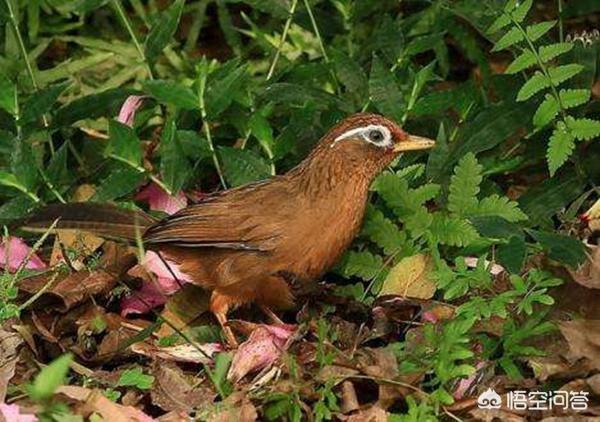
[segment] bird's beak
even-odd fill
[[[413,151],[418,150],[423,150],[432,148],[435,144],[435,141],[427,138],[413,135],[408,135],[408,139],[397,143],[394,146],[394,151],[397,152]]]

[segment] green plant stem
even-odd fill
[[[298,0],[293,0],[289,11],[289,15],[286,21],[276,52],[267,74],[266,81],[270,80],[273,74],[284,44],[296,10],[298,2]]]
[[[59,222],[60,218],[56,218],[53,222],[43,234],[35,243],[25,258],[21,263],[15,272],[12,277],[11,284],[14,285],[18,279],[18,277],[32,257],[41,246],[45,240],[50,234],[54,229]]]
[[[120,1],[118,0],[113,0],[113,3],[118,15],[123,23],[132,40],[140,58],[144,64],[147,70],[149,79],[154,79],[153,72],[149,62],[146,57],[143,50],[141,45],[126,14]]]
[[[59,274],[57,270],[53,275],[47,283],[38,291],[25,302],[19,306],[19,311],[22,311],[28,307],[35,302],[38,298],[52,287],[55,281]]]
[[[202,126],[204,132],[208,143],[214,165],[219,177],[221,184],[224,189],[227,189],[227,185],[225,181],[221,166],[219,162],[213,142],[211,132],[208,121],[204,98],[206,84],[207,72],[205,71],[201,76],[200,80],[199,93],[198,97],[199,99],[199,104],[202,120],[203,121]]]
[[[9,22],[17,41],[21,55],[25,64],[25,66],[35,92],[39,91],[39,86],[36,79],[32,64],[29,60],[28,54],[25,46],[24,41],[18,26],[18,22],[10,0],[4,0],[9,14]],[[49,124],[46,114],[42,114],[42,118],[44,127],[48,128]],[[52,155],[54,155],[55,151],[51,137],[48,137],[50,150]],[[18,124],[18,130],[20,131],[20,127]],[[20,138],[20,132],[18,137]]]
[[[559,35],[559,40],[561,43],[564,42],[564,38],[563,17],[563,7],[562,0],[557,0],[558,5]]]

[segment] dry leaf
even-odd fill
[[[159,362],[154,372],[155,382],[151,391],[152,402],[166,411],[182,411],[189,412],[194,408],[198,408],[212,402],[214,398],[212,392],[208,388],[195,387],[188,382],[182,371],[178,367],[170,365],[165,365],[164,362]]]
[[[81,270],[85,268],[84,259],[92,254],[104,243],[104,239],[88,232],[77,230],[56,230],[56,235],[50,259],[50,267],[64,261],[63,250],[67,251],[73,250],[77,252],[78,260],[69,260],[76,270]]]
[[[423,254],[417,254],[403,259],[396,265],[392,269],[384,281],[379,295],[398,295],[406,297],[425,299],[430,299],[435,294],[436,286],[430,275],[432,268],[432,261],[430,256]]]
[[[600,320],[575,320],[571,321],[566,321],[559,324],[560,331],[567,341],[569,346],[570,357],[576,359],[587,358],[593,367],[600,369]]]
[[[18,357],[17,352],[23,341],[17,333],[0,330],[0,403],[4,402],[6,396],[7,388],[9,382],[15,374],[15,369]]]
[[[587,288],[600,289],[600,246],[595,246],[585,263],[580,266],[576,271],[569,270],[570,274],[577,283]]]

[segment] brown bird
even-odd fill
[[[233,347],[237,343],[227,324],[227,311],[247,303],[256,303],[269,313],[271,309],[285,309],[293,306],[294,298],[291,284],[303,284],[313,282],[334,265],[359,231],[367,204],[369,184],[401,152],[427,149],[435,145],[432,140],[407,134],[393,121],[375,114],[355,114],[341,121],[322,138],[306,159],[287,173],[267,180],[220,192],[159,221],[145,214],[121,209],[114,206],[86,203],[51,205],[29,219],[27,227],[47,227],[49,222],[60,218],[57,228],[79,229],[132,241],[139,235],[147,248],[160,251],[165,257],[177,263],[181,271],[189,275],[195,283],[211,291],[210,309],[222,327],[227,340]]]

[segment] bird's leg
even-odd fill
[[[223,331],[226,340],[231,349],[238,349],[238,343],[230,327],[228,326],[227,313],[229,309],[229,305],[228,296],[220,294],[216,291],[213,291],[210,301],[210,310],[215,316]]]
[[[274,323],[277,324],[283,324],[283,322],[271,309],[264,305],[259,305],[264,314]]]

